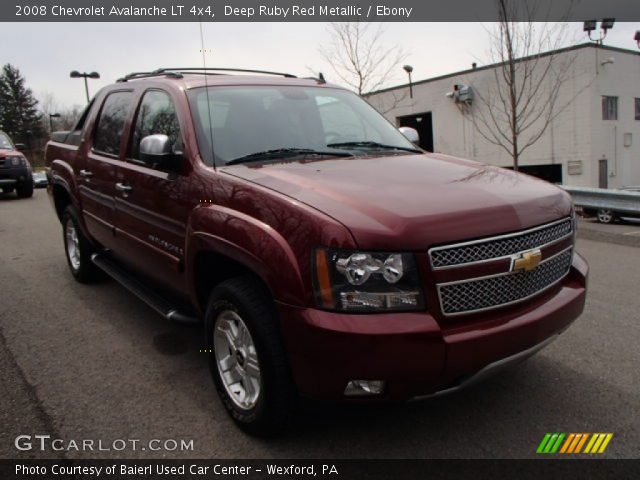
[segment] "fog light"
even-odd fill
[[[406,307],[416,307],[418,304],[419,292],[402,292],[380,293],[355,291],[351,292],[342,292],[340,295],[341,305],[344,310],[363,308],[385,308],[390,309]]]
[[[382,380],[352,380],[347,385],[344,392],[344,396],[356,396],[379,395],[383,393],[385,382]]]

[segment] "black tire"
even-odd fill
[[[102,277],[101,271],[92,263],[91,256],[94,252],[91,245],[82,232],[79,225],[77,213],[74,207],[69,204],[64,211],[62,219],[62,223],[63,241],[65,250],[65,254],[70,271],[76,280],[81,283],[91,283],[96,281]],[[77,248],[79,252],[77,264],[75,266],[70,254],[67,236],[68,232],[67,227],[68,225],[72,226],[76,233],[77,237]]]
[[[33,181],[30,175],[29,178],[23,183],[17,186],[16,187],[16,193],[19,198],[27,198],[32,197],[34,189]]]
[[[263,284],[250,276],[243,276],[224,281],[213,290],[210,296],[205,317],[205,343],[209,358],[210,371],[219,395],[228,413],[242,430],[249,434],[262,437],[275,435],[287,426],[297,399],[297,395],[279,328],[277,314],[272,298]],[[260,373],[260,390],[254,406],[250,408],[240,408],[225,387],[218,365],[215,349],[214,334],[216,321],[220,315],[230,311],[235,312],[246,326],[255,345]]]

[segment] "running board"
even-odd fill
[[[176,305],[147,286],[133,274],[129,272],[104,254],[95,253],[90,257],[95,265],[134,294],[157,312],[170,321],[181,324],[198,324],[202,322],[194,315],[186,312],[184,308],[180,309]]]

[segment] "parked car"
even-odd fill
[[[46,147],[46,163],[51,169],[49,192],[62,228],[67,261],[72,275],[80,282],[89,282],[104,270],[171,321],[204,323],[204,349],[215,385],[230,416],[248,433],[269,435],[285,424],[298,396],[341,402],[393,402],[454,392],[537,352],[564,331],[583,311],[588,266],[574,248],[575,220],[569,195],[553,185],[528,176],[445,155],[427,153],[414,147],[417,131],[405,128],[404,135],[357,95],[319,79],[300,79],[287,74],[231,75],[229,71],[191,69],[132,74],[99,91],[71,132],[56,133]]]
[[[594,217],[601,223],[610,224],[620,219],[627,218],[633,219],[640,218],[634,211],[628,209],[596,208],[586,206],[582,206],[582,211],[585,216]],[[640,192],[640,186],[627,186],[618,189],[622,191],[635,192]]]
[[[10,193],[16,191],[17,195],[22,198],[31,197],[33,193],[33,184],[31,167],[25,156],[19,150],[25,149],[23,144],[14,144],[8,135],[0,130],[0,188],[3,193]]]
[[[39,172],[33,172],[32,177],[33,175],[33,179],[34,187],[37,188],[46,188],[48,184],[46,173],[41,171],[37,171]]]

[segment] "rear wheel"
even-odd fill
[[[89,242],[83,234],[79,226],[77,214],[73,206],[67,206],[62,217],[63,237],[66,256],[69,267],[72,274],[77,281],[81,283],[90,283],[100,278],[101,274],[100,270],[92,263],[91,256],[93,250]]]
[[[616,217],[613,211],[609,209],[599,209],[597,213],[597,218],[600,223],[608,224],[613,223]]]
[[[206,344],[211,372],[216,388],[227,411],[240,428],[253,435],[264,436],[273,435],[286,426],[296,398],[296,394],[278,325],[276,312],[272,300],[263,285],[248,275],[228,280],[216,287],[211,294],[205,318]]]

